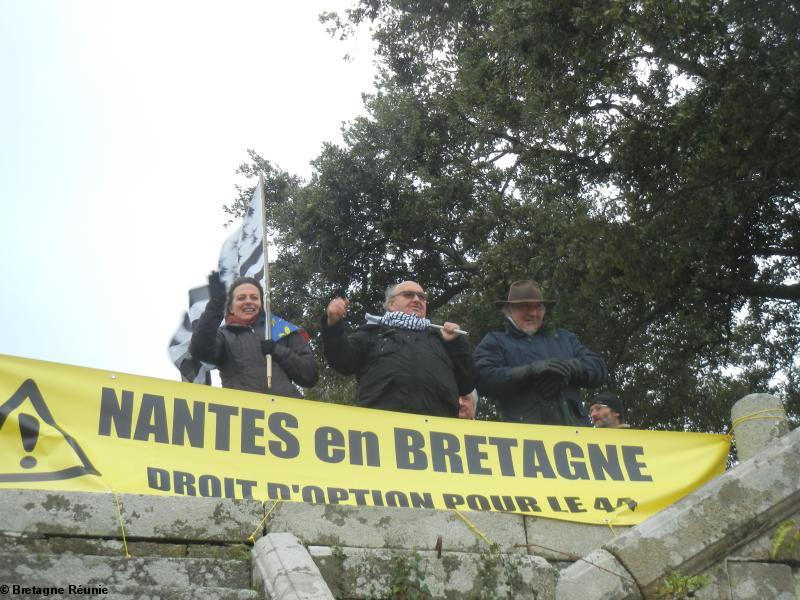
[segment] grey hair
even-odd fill
[[[384,307],[388,312],[389,308],[389,304],[391,300],[396,296],[396,290],[400,283],[396,283],[387,287],[385,293],[385,298]]]

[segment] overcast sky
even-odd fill
[[[306,177],[324,141],[340,142],[340,125],[362,112],[361,93],[371,91],[374,71],[367,32],[345,43],[330,38],[316,16],[322,11],[350,7],[354,0],[304,0],[292,3],[263,0],[194,1],[64,0],[0,0],[0,202],[1,310],[7,324],[0,336],[0,353],[170,379],[180,379],[167,356],[167,346],[187,304],[187,289],[203,284],[228,233],[223,206],[236,198],[235,184],[250,183],[233,173],[252,148],[277,166]],[[356,56],[350,63],[343,60],[345,53]]]

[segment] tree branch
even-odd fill
[[[800,284],[784,285],[769,284],[750,281],[726,280],[717,280],[706,285],[707,289],[720,292],[770,299],[775,299],[795,301],[800,301]]]

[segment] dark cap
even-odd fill
[[[619,414],[621,422],[625,420],[625,409],[624,404],[620,398],[614,394],[606,391],[599,394],[588,403],[590,407],[597,404],[608,406],[613,411]]]

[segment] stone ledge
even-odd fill
[[[630,530],[630,526],[616,526],[613,531],[610,527],[602,525],[594,525],[542,518],[524,516],[524,523],[529,553],[542,557],[550,561],[566,561],[573,562],[578,558],[584,556],[590,552],[601,547],[623,533]]]
[[[602,549],[597,549],[592,552],[566,569],[562,571],[557,583],[555,596],[557,600],[606,600],[641,600],[642,596],[633,577],[613,555]]]
[[[540,557],[515,553],[495,554],[443,550],[440,557],[437,551],[414,551],[380,548],[310,546],[308,550],[336,597],[359,598],[388,597],[394,560],[400,560],[405,569],[418,572],[433,598],[462,598],[495,597],[534,598],[538,600],[551,600],[555,598],[556,570]],[[418,583],[413,575],[409,580],[409,586]],[[488,584],[493,585],[491,591],[482,588]],[[483,550],[488,550],[484,543]]]
[[[800,462],[796,459],[800,451],[800,428],[773,442],[772,446],[629,531],[604,545],[604,549],[613,555],[625,569],[633,575],[639,587],[646,596],[652,595],[670,571],[691,574],[701,573],[748,540],[754,539],[797,510],[800,499]],[[565,576],[572,576],[572,570],[585,569],[578,563],[564,570]]]
[[[175,541],[184,540],[218,542],[244,542],[256,530],[264,515],[263,503],[253,500],[240,500],[175,497],[125,494],[118,496],[126,537],[131,538]],[[115,499],[111,493],[63,492],[11,489],[4,489],[0,497],[0,534],[22,534],[30,536],[70,536],[116,538],[122,538]]]
[[[0,581],[8,585],[16,584],[23,585],[35,581],[38,586],[64,586],[71,584],[90,586],[117,586],[136,585],[140,586],[217,587],[250,589],[250,560],[241,561],[194,558],[131,558],[85,555],[66,553],[58,555],[32,555],[0,554]]]
[[[125,555],[125,546],[120,539],[111,539],[75,537],[5,537],[0,534],[0,552],[7,554],[60,554],[67,553],[100,556],[120,557]],[[178,558],[211,558],[227,560],[249,559],[251,547],[242,543],[221,544],[217,543],[178,543],[128,540],[126,545],[130,556],[138,558],[147,557]]]
[[[112,598],[116,600],[258,600],[262,597],[255,591],[251,590],[210,587],[200,587],[186,588],[170,586],[106,586],[109,592],[105,595],[90,596],[84,593],[80,594],[60,594],[56,597],[62,600],[85,600],[89,598]],[[20,594],[14,596],[14,599],[33,600],[41,600],[43,594]]]
[[[260,524],[264,516],[264,506],[262,502],[254,500],[239,500],[207,498],[161,497],[142,495],[120,495],[122,513],[127,535],[133,538],[139,538],[226,542],[245,542],[255,531],[258,538],[261,534]]]
[[[272,533],[258,540],[252,550],[253,566],[253,582],[265,591],[267,597],[276,600],[316,600],[333,600],[333,595],[308,552],[294,535],[287,533]]]
[[[732,592],[732,600],[795,600],[796,587],[791,568],[784,564],[755,562],[744,562],[730,561],[727,565],[728,578]]]
[[[776,562],[771,558],[772,545],[779,527],[781,523],[788,520],[793,521],[797,527],[800,527],[800,512],[797,512],[784,518],[779,519],[779,522],[768,528],[759,536],[750,540],[738,548],[728,556],[729,560],[745,562]],[[777,562],[791,562],[796,564],[800,564],[800,543],[794,545],[793,551]]]
[[[372,548],[394,548],[412,550],[431,550],[436,545],[438,537],[442,536],[443,548],[453,551],[482,551],[486,544],[455,512],[446,510],[318,505],[282,502],[271,515],[266,525],[267,532],[290,532],[297,536],[304,545],[341,546]],[[523,517],[519,515],[482,512],[463,512],[464,516],[493,543],[497,544],[503,552],[525,553],[526,538]]]

